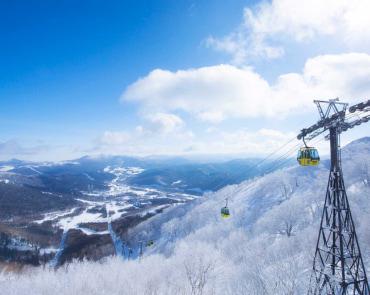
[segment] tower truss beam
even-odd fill
[[[312,138],[328,130],[329,131],[331,166],[326,194],[315,253],[312,272],[308,294],[313,295],[370,295],[370,291],[359,244],[345,188],[341,164],[340,145],[340,136],[341,132],[365,122],[364,118],[370,118],[370,116],[361,117],[350,123],[345,122],[345,116],[347,104],[339,102],[337,99],[328,101],[316,101],[321,119],[318,123],[304,130],[298,135],[298,139],[308,136]],[[327,108],[323,108],[326,104]]]

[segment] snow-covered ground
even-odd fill
[[[63,217],[74,213],[77,209],[78,208],[73,208],[63,211],[59,211],[46,213],[43,218],[39,220],[35,220],[34,223],[41,224],[45,222],[50,221],[58,220]]]
[[[139,196],[143,196],[150,192],[154,191],[150,189],[135,188],[125,184],[126,179],[131,176],[142,173],[144,169],[137,167],[117,167],[113,168],[109,166],[105,168],[104,167],[104,171],[112,174],[116,177],[108,184],[109,190],[104,193],[105,196],[118,196],[124,194],[131,193],[135,194]]]
[[[5,166],[1,166],[0,168],[0,172],[7,172],[15,168],[12,166],[7,165]]]
[[[42,219],[33,222],[40,224],[44,222],[53,222],[54,226],[60,227],[64,231],[71,229],[78,229],[87,234],[107,234],[107,231],[94,231],[80,225],[87,223],[106,223],[107,219],[102,212],[107,208],[110,213],[110,221],[114,221],[120,218],[127,213],[129,209],[133,209],[147,205],[151,205],[151,200],[155,200],[159,197],[171,199],[178,202],[184,202],[192,200],[196,197],[188,194],[176,193],[172,193],[168,194],[155,189],[147,188],[133,187],[126,184],[127,178],[145,171],[138,167],[112,167],[108,166],[103,170],[116,176],[112,180],[108,185],[109,189],[105,191],[83,192],[87,197],[95,196],[94,200],[79,198],[76,200],[84,204],[85,208],[82,210],[78,207],[62,211],[46,213]],[[140,214],[154,213],[158,210],[162,209],[167,206],[161,205],[156,206],[154,205],[148,210]],[[101,208],[100,212],[95,212],[97,208]],[[85,177],[90,177],[87,173]]]
[[[82,205],[66,210],[47,213],[40,219],[33,222],[40,225],[46,222],[51,223],[53,227],[59,227],[63,232],[55,257],[50,263],[51,266],[58,266],[64,250],[69,230],[73,229],[77,230],[86,235],[103,235],[110,234],[117,254],[123,256],[128,254],[128,249],[120,236],[116,234],[111,223],[128,214],[137,214],[138,218],[143,218],[150,214],[150,216],[157,214],[162,210],[178,203],[185,203],[196,198],[190,194],[172,193],[166,193],[155,189],[134,187],[128,186],[126,183],[127,178],[142,172],[143,169],[135,167],[129,167],[125,168],[119,167],[114,168],[106,167],[103,171],[111,173],[115,176],[112,181],[108,184],[108,190],[103,191],[83,192],[83,196],[77,199]],[[91,228],[91,224],[98,224],[100,223],[105,225],[97,227],[101,230]],[[92,176],[86,174],[87,179]]]
[[[90,262],[74,263],[54,271],[38,269],[25,274],[1,274],[0,279],[0,289],[7,294],[27,294],[31,288],[38,294],[211,294],[230,294],[297,295],[306,294],[328,177],[327,162],[316,168],[291,167],[236,185],[226,187],[219,191],[193,201],[182,206],[177,206],[138,225],[131,233],[135,241],[155,240],[154,246],[145,250],[143,259],[126,262],[113,257],[97,263]],[[343,167],[348,195],[366,267],[370,270],[370,188],[369,183],[370,149],[364,149],[360,142],[343,151]],[[232,216],[227,220],[220,218],[220,209],[225,203],[227,197]]]

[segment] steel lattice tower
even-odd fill
[[[347,104],[340,103],[336,100],[332,100],[328,102],[320,101],[315,101],[319,109],[321,119],[315,126],[322,128],[321,133],[329,129],[329,134],[331,154],[331,166],[325,201],[321,221],[313,265],[313,271],[311,277],[309,290],[308,294],[313,295],[338,295],[353,294],[369,295],[370,293],[365,269],[352,216],[346,192],[342,173],[340,149],[340,133],[359,124],[355,122],[353,124],[345,122],[345,116]],[[314,130],[307,129],[303,129],[298,138],[303,138],[308,134],[318,129],[309,127]],[[324,113],[322,103],[328,104],[328,107]],[[342,107],[341,112],[337,107]],[[314,133],[311,137],[318,136]],[[331,111],[335,113],[330,116]]]

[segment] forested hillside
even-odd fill
[[[38,294],[50,293],[67,294],[268,294],[274,295],[293,294],[304,294],[308,284],[328,175],[328,162],[324,160],[318,168],[307,168],[294,166],[236,185],[226,187],[219,191],[187,204],[173,208],[134,228],[130,233],[132,239],[140,240],[155,239],[155,245],[147,250],[141,259],[129,260],[113,257],[97,262],[76,262],[55,271],[50,269],[39,269],[25,272],[20,275],[5,273],[1,275],[1,289],[8,294],[28,294],[31,287]],[[349,200],[354,217],[366,266],[370,268],[370,235],[368,229],[370,225],[370,186],[369,177],[370,157],[369,138],[365,138],[349,144],[343,151],[343,167]],[[224,204],[225,198],[229,198],[231,218],[226,220],[220,219],[219,210]]]

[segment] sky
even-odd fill
[[[125,1],[16,1],[0,1],[0,160],[13,158],[56,161],[76,158],[85,155],[115,154],[136,155],[173,155],[218,154],[263,156],[294,138],[299,130],[316,122],[319,116],[312,99],[330,99],[338,97],[351,104],[370,99],[370,20],[367,15],[370,5],[367,0],[342,1],[294,0],[256,1],[187,0]],[[370,126],[363,125],[343,135],[343,144],[369,134]],[[320,142],[323,152],[327,152],[327,143]]]

